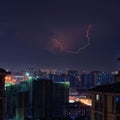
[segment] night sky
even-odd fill
[[[43,1],[39,0],[39,2],[34,0],[26,2],[20,0],[12,1],[8,0],[0,3],[0,46],[0,63],[1,67],[12,70],[17,69],[22,69],[26,67],[47,68],[57,68],[61,69],[68,68],[83,70],[94,70],[111,71],[116,70],[120,68],[120,64],[117,60],[117,57],[120,57],[120,0],[104,0],[104,2],[99,1],[95,2],[91,0],[81,0],[77,1],[73,0],[59,0],[51,1],[53,0]],[[89,46],[75,54],[69,53],[74,52],[88,44],[88,37],[89,35],[90,41]],[[66,49],[67,50],[71,51],[66,53]],[[90,27],[89,32],[88,29],[89,25]],[[90,34],[87,36],[87,32]]]

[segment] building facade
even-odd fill
[[[120,88],[119,90],[120,86],[120,83],[115,83],[115,84],[100,86],[93,88],[89,91],[91,93],[92,103],[91,116],[91,120],[120,120]]]
[[[52,106],[53,108],[52,104],[53,88],[53,84],[52,80],[36,79],[38,80],[34,80],[33,82],[33,86],[32,90],[33,88],[32,99],[32,115],[34,120],[40,119],[51,118],[52,116]]]
[[[53,83],[53,117],[59,117],[59,118],[64,116],[64,104],[69,102],[69,89],[70,83],[68,82],[55,82],[57,83]]]

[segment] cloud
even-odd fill
[[[70,54],[74,54],[72,55],[78,54],[82,51],[90,47],[91,43],[90,36],[90,31],[92,27],[91,25],[88,25],[85,31],[83,32],[85,33],[84,37],[81,38],[85,40],[83,41],[86,41],[84,45],[83,46],[79,45],[80,46],[76,49],[78,50],[73,50],[69,48],[69,43],[67,49],[65,43],[66,45],[66,42],[62,40],[63,41],[59,40],[59,37],[57,40],[57,37],[55,37],[50,40],[49,47],[51,49],[48,49],[52,52],[56,51],[54,52],[60,52]],[[80,44],[80,43],[74,40],[73,43],[74,41],[77,45],[78,46],[77,42],[78,43]]]

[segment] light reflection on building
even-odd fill
[[[82,98],[78,96],[69,96],[69,103],[80,102],[86,105],[91,106],[92,106],[92,100],[88,98]]]

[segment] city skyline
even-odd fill
[[[13,1],[5,2],[1,1],[0,8],[0,33],[1,45],[0,49],[1,59],[1,67],[12,70],[18,69],[22,69],[27,67],[46,68],[53,68],[64,69],[66,68],[84,70],[91,70],[112,71],[120,69],[120,64],[117,60],[120,55],[119,50],[120,52],[120,36],[119,32],[120,22],[120,18],[119,14],[120,8],[120,3],[118,0],[102,1],[98,2],[90,1],[77,1],[75,2],[71,0],[67,1],[55,1],[39,2],[33,1],[26,2],[21,1],[11,2]],[[74,52],[76,54],[70,54]],[[88,29],[90,25],[90,29]]]

